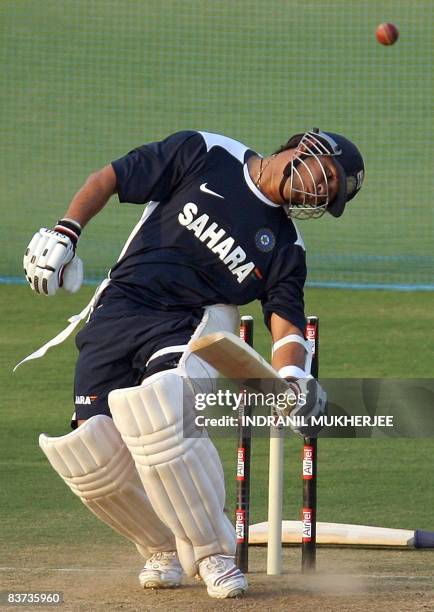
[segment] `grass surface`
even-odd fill
[[[3,135],[0,206],[3,212],[0,238],[5,248],[0,263],[0,276],[21,276],[21,257],[33,231],[42,226],[51,226],[63,213],[70,198],[90,172],[139,145],[181,129],[200,129],[228,134],[267,154],[294,133],[315,126],[348,135],[358,144],[366,160],[367,178],[363,190],[343,219],[300,224],[310,255],[310,280],[357,282],[432,283],[433,274],[432,233],[434,222],[430,189],[432,169],[432,38],[433,4],[430,0],[370,0],[291,0],[268,0],[266,12],[262,1],[204,0],[180,1],[88,0],[2,0],[0,8],[2,75],[0,128]],[[137,208],[112,206],[93,222],[80,248],[90,276],[101,277],[116,257],[138,214]],[[397,24],[401,35],[396,45],[386,48],[375,41],[375,26],[386,19]]]
[[[72,412],[72,381],[75,352],[72,339],[50,351],[45,358],[23,365],[15,374],[11,373],[13,365],[56,333],[71,314],[79,312],[91,295],[91,289],[85,288],[76,296],[59,295],[52,299],[34,295],[27,287],[0,286],[2,352],[0,374],[2,393],[2,419],[0,457],[2,480],[1,513],[3,540],[11,547],[54,544],[60,537],[65,544],[89,541],[115,541],[118,537],[86,511],[51,468],[37,445],[38,434],[43,431],[54,436],[69,432],[69,419]],[[321,372],[324,377],[432,377],[433,347],[429,345],[427,330],[432,328],[434,321],[429,295],[373,292],[309,290],[307,294],[307,310],[321,317]],[[434,451],[434,439],[321,440],[319,466],[319,520],[371,524],[394,527],[434,529],[432,510],[434,503],[434,479],[425,461]],[[301,496],[300,469],[301,442],[294,438],[286,441],[285,482],[285,518],[298,518]],[[265,439],[254,439],[253,447],[252,521],[266,520],[268,447]],[[234,491],[235,439],[216,439],[227,476],[228,508],[234,508]],[[253,304],[242,311],[255,314],[256,331],[255,346],[267,357],[269,353],[269,341],[257,307]]]

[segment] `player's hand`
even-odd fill
[[[61,286],[72,293],[80,288],[83,278],[83,267],[81,259],[75,255],[75,249],[81,229],[79,225],[69,220],[60,220],[54,231],[42,228],[34,235],[26,250],[23,261],[24,272],[31,287],[36,293],[53,296]]]
[[[323,426],[309,423],[312,416],[317,417],[324,416],[327,411],[327,395],[320,385],[317,380],[312,377],[308,377],[289,381],[289,387],[287,394],[293,399],[292,406],[295,406],[289,412],[290,417],[301,417],[307,426],[291,426],[292,431],[304,436],[317,436]]]

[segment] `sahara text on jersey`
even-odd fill
[[[225,237],[226,231],[218,226],[217,222],[210,221],[210,216],[204,213],[198,216],[198,206],[193,202],[189,202],[184,205],[183,211],[178,216],[178,222],[189,230],[214,253],[218,256],[236,278],[240,285],[255,268],[255,264],[251,261],[247,263],[243,263],[247,257],[245,251],[239,246],[235,244],[235,240],[230,236]]]

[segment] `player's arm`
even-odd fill
[[[279,374],[290,383],[289,393],[295,400],[289,405],[294,408],[290,411],[291,416],[303,416],[306,420],[312,416],[318,416],[325,413],[327,404],[327,397],[325,392],[314,378],[310,376],[311,353],[310,347],[299,328],[273,312],[270,322],[273,343],[272,364]],[[315,435],[321,428],[303,428],[293,427],[293,431],[306,435]]]
[[[116,176],[113,167],[109,164],[100,170],[90,175],[84,184],[74,196],[63,218],[71,219],[79,223],[82,228],[105,206],[110,198],[116,191]]]
[[[43,295],[54,295],[60,287],[75,293],[81,286],[83,279],[83,265],[81,260],[76,254],[76,248],[83,227],[105,206],[109,199],[116,191],[116,176],[112,166],[108,165],[91,175],[73,198],[64,216],[59,220],[54,229],[41,228],[33,237],[26,250],[23,261],[24,273],[32,289],[36,292]]]
[[[277,314],[273,312],[270,319],[270,328],[273,344],[272,365],[278,372],[282,371],[284,378],[298,378],[301,376],[295,376],[285,375],[285,372],[291,372],[290,367],[294,368],[293,374],[300,374],[304,369],[306,358],[306,352],[303,334],[299,328]],[[297,342],[298,337],[302,343]]]

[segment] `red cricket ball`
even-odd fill
[[[383,45],[393,45],[397,40],[399,36],[399,31],[397,27],[392,23],[382,23],[377,27],[376,32],[376,37],[378,41]]]

